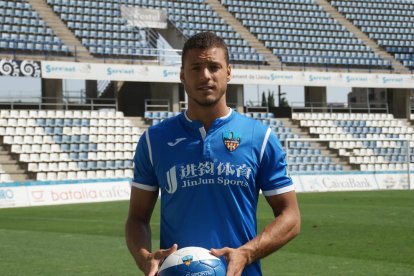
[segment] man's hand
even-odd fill
[[[229,276],[237,276],[241,275],[245,267],[245,266],[249,264],[249,258],[247,252],[248,251],[243,250],[240,248],[237,249],[226,247],[219,249],[211,249],[210,251],[214,256],[219,257],[224,256],[227,262],[227,271],[226,275]]]
[[[156,276],[159,268],[160,263],[167,257],[171,254],[176,251],[178,247],[175,243],[171,248],[167,249],[160,249],[152,253],[151,253],[147,251],[141,253],[145,254],[145,258],[146,262],[145,261],[144,267],[141,268],[145,274],[147,276]]]

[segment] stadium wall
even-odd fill
[[[233,69],[231,84],[268,84],[287,85],[320,86],[349,87],[396,88],[408,88],[412,89],[414,86],[414,75],[408,74],[361,73],[325,72],[289,71],[255,70],[253,69]],[[41,61],[42,78],[57,79],[104,80],[157,82],[176,83],[180,82],[179,75],[180,67],[149,65],[130,65],[108,64],[89,63],[46,61]]]
[[[27,182],[5,183],[0,186],[0,208],[23,207],[34,206],[66,204],[128,200],[130,196],[130,179],[118,179],[73,181]],[[340,172],[342,173],[322,174],[311,174],[291,175],[297,191],[298,192],[318,192],[351,191],[388,190],[405,190],[412,189],[411,183],[414,179],[414,175],[410,174],[411,178],[409,182],[408,172],[363,173],[365,172],[355,173]]]
[[[54,205],[80,203],[101,202],[109,201],[126,200],[130,198],[130,188],[129,179],[110,179],[106,180],[100,180],[90,181],[86,180],[78,181],[52,181],[48,182],[44,181],[4,183],[0,187],[0,208],[18,207]]]

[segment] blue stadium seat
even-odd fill
[[[353,22],[354,25],[358,27],[381,46],[385,48],[389,53],[394,55],[396,59],[400,61],[412,71],[414,67],[402,56],[397,55],[402,53],[401,48],[395,47],[386,47],[388,46],[409,44],[414,45],[414,37],[409,37],[405,34],[410,33],[414,26],[413,22],[407,22],[406,18],[414,13],[414,4],[405,2],[403,6],[399,1],[385,3],[383,8],[366,8],[366,5],[378,6],[378,1],[367,1],[357,2],[350,6],[348,1],[331,1],[332,5],[345,15],[346,18]],[[385,67],[390,66],[390,62],[376,58],[368,61],[368,64]],[[407,16],[399,16],[404,13]],[[364,13],[358,12],[363,9]]]

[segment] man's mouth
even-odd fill
[[[198,90],[206,91],[215,89],[214,88],[214,86],[208,85],[202,85],[204,86],[200,86],[199,85]]]

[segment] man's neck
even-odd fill
[[[206,131],[207,132],[210,128],[213,122],[218,118],[224,117],[225,116],[229,114],[230,110],[230,109],[225,103],[223,104],[205,107],[206,106],[193,106],[189,103],[188,109],[187,111],[187,115],[190,120],[196,120],[201,121]]]

